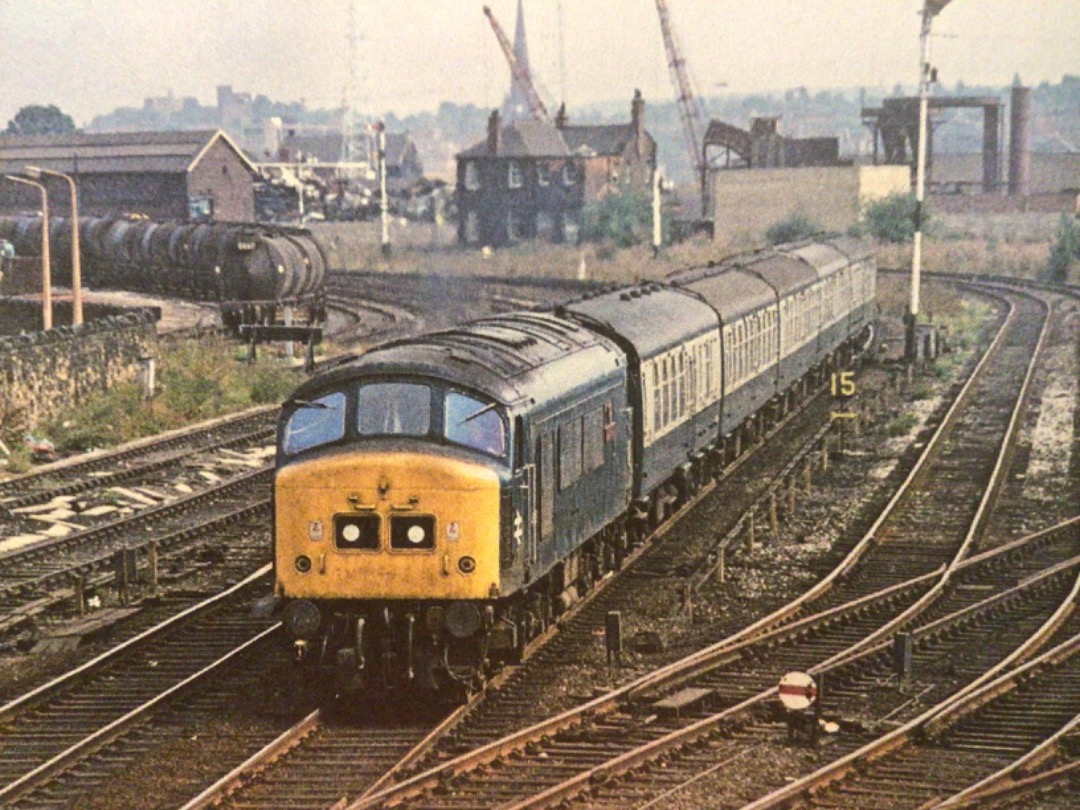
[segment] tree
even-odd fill
[[[794,211],[785,218],[773,224],[766,230],[765,235],[766,242],[770,245],[775,245],[798,241],[823,232],[822,227],[801,211]]]
[[[28,105],[21,108],[8,123],[7,134],[12,135],[59,135],[73,133],[76,128],[72,117],[64,113],[55,105]]]
[[[913,194],[895,192],[885,197],[874,201],[866,205],[863,211],[863,221],[857,231],[869,232],[877,241],[892,243],[904,243],[913,241],[916,201]],[[928,204],[924,202],[922,210],[922,231],[927,234],[932,230],[931,221],[931,214]]]
[[[1056,241],[1051,250],[1046,268],[1041,275],[1043,279],[1056,283],[1067,283],[1071,268],[1080,260],[1080,225],[1067,215],[1062,215]]]

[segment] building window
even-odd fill
[[[475,161],[470,161],[465,164],[465,177],[464,181],[466,190],[476,190],[480,188],[480,179],[477,165]]]
[[[536,220],[537,224],[537,238],[549,241],[553,239],[555,232],[555,224],[553,215],[547,211],[538,211]]]
[[[572,186],[577,182],[578,176],[577,167],[571,163],[567,163],[563,165],[562,176],[563,184],[567,186]]]
[[[544,164],[538,164],[537,169],[537,181],[539,186],[548,186],[550,183],[551,172],[549,167]]]
[[[478,212],[474,210],[469,210],[466,216],[465,223],[465,232],[464,237],[466,242],[471,243],[478,243],[480,238],[479,227],[479,219]]]
[[[524,177],[520,164],[516,161],[511,161],[507,163],[508,173],[508,187],[512,189],[523,187]]]
[[[521,240],[527,238],[526,215],[520,211],[510,210],[507,214],[507,239],[512,242]]]
[[[577,244],[579,240],[580,228],[580,212],[576,211],[569,211],[564,214],[563,221],[563,240],[568,243],[573,244]]]
[[[189,220],[193,222],[203,222],[211,220],[214,212],[213,207],[213,199],[208,196],[193,196],[188,199],[189,215]]]

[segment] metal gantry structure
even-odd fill
[[[511,70],[513,80],[524,95],[528,104],[530,112],[533,118],[550,122],[551,117],[535,86],[529,69],[516,58],[511,44],[505,33],[492,12],[489,6],[484,6],[483,11],[488,19]]]
[[[704,125],[698,100],[692,88],[685,60],[670,19],[670,14],[666,0],[656,0],[656,4],[670,73],[677,99],[679,112],[683,127],[691,166],[697,173],[701,183],[702,201],[702,214],[706,209],[706,164],[704,158],[702,136],[704,132]]]

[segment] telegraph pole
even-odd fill
[[[378,144],[377,148],[381,206],[381,249],[383,256],[390,257],[392,250],[389,237],[389,217],[387,193],[386,162],[386,139],[385,124],[381,122],[375,125],[377,132]]]
[[[921,14],[920,45],[919,119],[916,161],[916,180],[911,292],[910,307],[906,318],[905,343],[905,356],[911,362],[917,357],[916,328],[920,306],[920,284],[923,210],[925,195],[925,171],[928,136],[928,104],[931,85],[936,79],[936,70],[930,66],[930,36],[932,19],[952,0],[926,0]]]

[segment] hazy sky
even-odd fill
[[[347,35],[350,1],[358,12],[363,56],[358,66],[358,98],[368,98],[373,111],[404,113],[433,108],[442,99],[497,107],[509,83],[509,72],[477,0],[0,0],[0,128],[26,103],[55,103],[82,125],[117,106],[141,106],[143,97],[173,93],[213,105],[216,84],[231,84],[236,91],[262,92],[278,102],[305,99],[309,107],[339,106],[348,75]],[[923,0],[668,0],[698,94],[743,93],[789,88],[884,87],[917,82],[919,10]],[[636,86],[650,99],[672,98],[654,1],[648,0],[524,0],[532,66],[550,101],[565,95],[572,115],[574,105],[630,97]],[[1058,82],[1064,73],[1080,74],[1080,0],[954,0],[934,22],[933,59],[944,83],[1007,85],[1018,72],[1025,83]],[[517,0],[487,0],[512,38]],[[561,4],[565,85],[560,70],[559,8]]]

